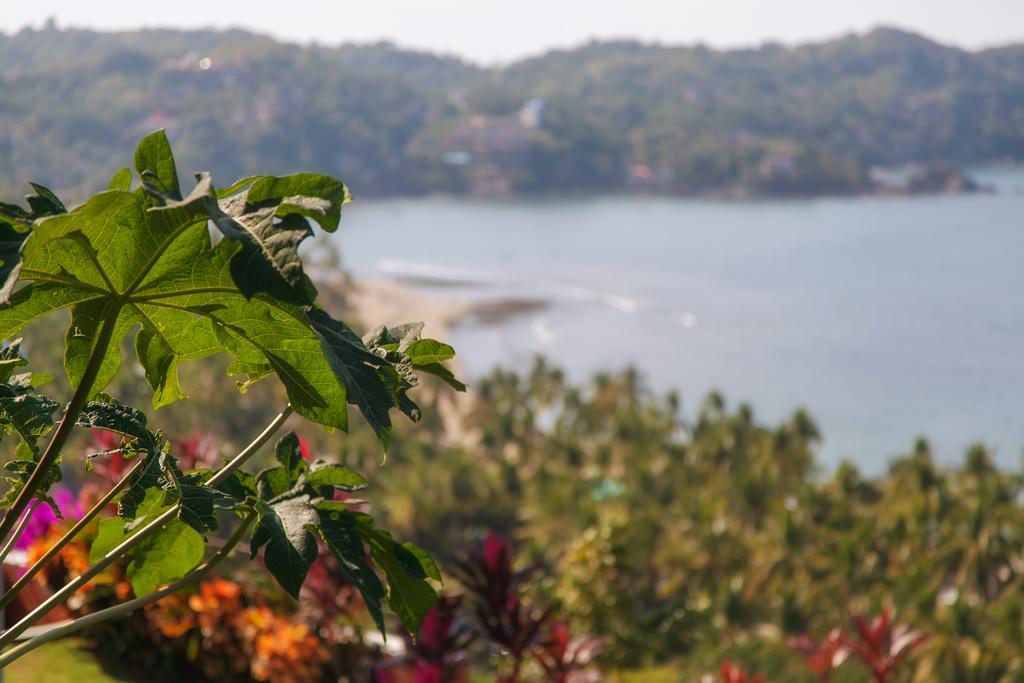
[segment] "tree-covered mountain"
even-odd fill
[[[0,189],[8,196],[22,189],[27,174],[78,196],[97,188],[110,176],[115,153],[148,130],[166,127],[186,169],[212,168],[216,178],[241,176],[258,167],[282,174],[303,167],[345,178],[356,195],[459,193],[642,191],[807,194],[870,190],[869,168],[876,165],[945,162],[964,164],[1024,157],[1024,45],[969,53],[891,28],[795,48],[769,44],[755,49],[718,51],[703,47],[671,47],[630,42],[598,42],[487,70],[453,58],[400,49],[388,44],[333,47],[287,45],[247,32],[152,30],[116,33],[49,28],[0,37]]]

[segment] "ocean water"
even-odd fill
[[[780,421],[801,405],[809,409],[825,435],[821,455],[825,465],[847,458],[877,473],[891,456],[909,450],[916,435],[927,435],[942,462],[959,462],[967,445],[979,440],[994,448],[1000,465],[1018,468],[1024,443],[1024,171],[992,171],[982,176],[997,189],[993,194],[922,197],[882,197],[750,202],[622,197],[561,200],[445,200],[357,201],[347,208],[337,238],[345,263],[356,275],[402,277],[434,296],[484,301],[529,300],[547,304],[495,323],[461,324],[451,336],[470,381],[497,365],[525,368],[536,353],[544,354],[581,381],[595,371],[637,365],[655,391],[678,390],[689,415],[710,389],[721,389],[731,405],[748,400],[760,420]]]

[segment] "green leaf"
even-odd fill
[[[123,167],[114,174],[108,184],[107,189],[112,190],[117,190],[126,192],[130,190],[132,178],[131,170],[127,167]]]
[[[119,545],[126,539],[168,510],[171,506],[167,501],[166,491],[155,487],[145,490],[144,498],[136,507],[137,515],[127,522],[122,517],[104,518],[99,521],[97,535],[90,547],[89,562],[94,564]]]
[[[17,334],[26,324],[54,312],[75,304],[95,300],[100,297],[93,291],[71,288],[58,283],[33,283],[16,291],[7,302],[8,306],[0,309],[0,338],[8,338]]]
[[[175,163],[169,143],[164,130],[159,130],[145,137],[136,148],[135,157],[135,168],[144,185],[160,193],[179,200],[181,196]]]
[[[427,578],[431,579],[438,582],[442,582],[442,576],[436,563],[425,550],[411,543],[407,542],[401,545],[406,550],[418,561],[421,570]]]
[[[454,358],[455,352],[451,346],[432,339],[417,339],[409,343],[405,350],[414,367],[420,367],[440,363]]]
[[[0,202],[0,305],[9,301],[19,277],[22,263],[21,252],[24,243],[30,234],[36,220],[43,217],[65,213],[66,209],[60,199],[48,188],[34,183],[30,183],[37,194],[25,196],[31,210],[27,211],[15,205]]]
[[[366,551],[364,543],[356,529],[357,523],[351,513],[339,512],[324,508],[325,502],[318,505],[320,522],[318,532],[325,545],[338,559],[342,576],[348,583],[359,590],[366,606],[381,633],[385,633],[384,617],[381,605],[386,597],[386,590],[371,565],[366,562]]]
[[[155,491],[161,496],[161,500],[166,499],[166,490],[168,482],[166,481],[163,462],[164,454],[147,454],[141,468],[134,474],[118,504],[118,515],[127,520],[135,519],[144,500]]]
[[[162,584],[169,583],[183,577],[196,567],[202,561],[205,550],[205,543],[202,536],[194,529],[180,520],[173,519],[153,534],[145,538],[129,552],[129,561],[126,571],[136,597],[141,597],[149,594]]]
[[[363,342],[376,355],[388,362],[388,366],[380,368],[381,377],[391,393],[396,406],[414,421],[420,418],[419,407],[408,397],[408,391],[418,384],[417,371],[437,376],[459,392],[467,389],[442,362],[455,356],[454,348],[431,339],[420,339],[423,323],[416,322],[389,328],[381,326],[363,337]]]
[[[106,190],[68,213],[40,188],[35,208],[59,215],[35,216],[9,204],[0,208],[0,220],[30,232],[22,247],[18,281],[25,285],[10,295],[9,305],[0,309],[0,337],[10,338],[32,320],[70,306],[73,319],[66,338],[65,369],[73,387],[82,377],[103,320],[113,320],[113,334],[91,393],[101,392],[120,366],[123,340],[136,329],[135,352],[153,392],[153,407],[162,407],[186,396],[177,375],[180,364],[224,351],[235,357],[230,370],[241,375],[240,389],[272,372],[281,379],[295,412],[326,427],[348,429],[347,403],[357,404],[386,445],[390,425],[389,410],[397,407],[412,415],[416,409],[405,393],[414,383],[409,359],[396,362],[375,357],[352,332],[312,305],[316,294],[302,268],[297,246],[310,231],[306,219],[316,220],[325,230],[335,230],[348,193],[339,181],[313,174],[245,179],[220,201],[208,175],[200,174],[192,192],[182,200],[173,157],[163,131],[144,138],[136,152],[136,168],[143,177],[145,192],[128,192],[121,172]],[[229,238],[212,245],[206,222],[213,219]],[[446,354],[442,345],[435,345],[431,355]]]
[[[25,231],[29,230],[32,219],[31,214],[23,208],[17,205],[4,202],[0,202],[0,220],[11,223],[20,227]]]
[[[260,220],[254,222],[238,234],[242,247],[231,262],[231,275],[243,294],[250,298],[259,293],[265,293],[298,304],[311,303],[316,297],[317,293],[314,285],[304,273],[298,251],[299,244],[313,233],[308,224],[301,216],[289,216],[278,223],[273,222],[273,209],[267,209],[260,214]]]
[[[26,200],[30,207],[31,211],[31,215],[33,219],[45,216],[55,215],[67,212],[62,202],[53,191],[46,187],[30,181],[30,185],[35,191],[36,195],[27,195]]]
[[[319,461],[312,464],[306,476],[306,482],[313,486],[330,486],[347,491],[357,491],[365,488],[368,484],[367,480],[361,475],[347,468],[340,465]]]
[[[384,360],[370,352],[358,337],[343,323],[335,320],[322,310],[312,310],[309,314],[313,326],[320,338],[323,352],[335,373],[344,383],[349,401],[357,405],[386,448],[391,428],[389,410],[397,405],[395,397],[381,378],[379,368],[384,364]]]
[[[21,355],[20,348],[21,338],[10,341],[0,351],[0,382],[5,383],[11,379],[15,368],[26,365],[28,361]]]
[[[97,533],[90,547],[89,560],[90,564],[94,564],[119,545],[127,537],[124,520],[119,518],[104,518],[99,521]]]
[[[402,621],[410,633],[416,633],[423,619],[437,601],[437,593],[427,580],[427,572],[415,554],[395,541],[388,532],[376,528],[366,521],[357,526],[358,532],[369,547],[374,563],[384,571],[388,580],[388,603]]]
[[[155,456],[159,450],[158,438],[148,428],[146,415],[133,407],[111,400],[102,401],[89,401],[76,421],[77,426],[93,429],[99,429],[114,432],[128,438],[130,450],[144,451]]]
[[[265,501],[270,501],[289,492],[294,488],[296,481],[285,467],[279,466],[263,470],[256,476],[256,486],[259,498]]]
[[[213,221],[226,237],[241,242],[242,246],[232,259],[231,273],[240,290],[248,297],[263,293],[298,304],[311,304],[316,298],[315,287],[303,271],[298,251],[300,243],[313,233],[305,219],[314,219],[325,231],[334,231],[337,227],[342,205],[350,199],[344,184],[332,178],[315,174],[298,174],[284,177],[265,176],[252,178],[252,184],[243,191],[246,180],[232,187],[237,193],[225,196],[210,208]]]
[[[27,230],[19,230],[16,225],[0,220],[0,303],[6,303],[10,298],[21,271],[21,248],[28,235]]]
[[[316,298],[316,289],[304,272],[298,250],[302,241],[313,234],[305,218],[297,214],[289,214],[278,220],[277,214],[282,198],[266,199],[256,204],[249,203],[247,191],[219,201],[213,216],[214,222],[225,236],[240,243],[241,247],[232,259],[230,269],[234,282],[248,299],[261,292],[297,304],[309,304]]]
[[[49,433],[54,425],[52,414],[59,409],[59,403],[44,396],[36,394],[22,393],[21,389],[6,384],[0,386],[0,425],[15,431],[34,453],[38,453],[37,442],[39,438]]]
[[[241,502],[258,496],[256,481],[255,477],[241,470],[237,470],[217,485],[216,489],[232,498],[237,502]]]
[[[298,478],[306,469],[306,464],[302,456],[300,441],[295,432],[291,432],[278,441],[275,448],[275,457],[281,464],[289,475],[291,483],[294,483]]]
[[[0,503],[0,508],[9,507],[14,501],[35,469],[38,461],[34,458],[19,458],[5,463],[3,467],[5,481],[8,483],[9,487]],[[47,469],[43,483],[36,492],[36,496],[47,500],[53,510],[60,517],[60,512],[55,502],[49,499],[47,495],[50,488],[62,480],[62,473],[58,464],[54,464]]]
[[[72,307],[71,319],[65,340],[65,350],[64,365],[66,375],[71,386],[76,389],[83,376],[98,339],[100,329],[107,318],[116,315],[117,303],[107,300],[95,300],[77,304]],[[90,395],[94,397],[103,390],[116,375],[121,365],[122,360],[120,344],[112,343],[108,345]],[[119,339],[129,332],[133,322],[129,317],[117,316],[113,338]]]
[[[264,562],[267,569],[288,594],[297,600],[303,582],[317,554],[317,541],[309,529],[315,529],[319,521],[317,511],[310,502],[309,495],[286,499],[272,504],[260,503],[257,508],[260,516],[250,543],[251,552],[253,556],[265,545]]]
[[[454,376],[454,374],[445,366],[438,363],[430,363],[428,364],[416,366],[417,370],[437,377],[441,379],[454,389],[460,392],[465,392],[468,387]]]
[[[180,519],[205,537],[208,532],[216,530],[218,526],[216,510],[230,506],[232,500],[216,489],[207,486],[201,483],[194,477],[186,476],[177,486],[178,500],[180,507],[178,515]]]
[[[292,214],[297,214],[317,221],[326,232],[333,232],[338,226],[342,206],[350,201],[350,195],[343,183],[331,177],[309,173],[302,173],[282,177],[264,176],[256,178],[247,194],[247,202],[256,205],[271,203],[277,204],[277,213],[280,218]]]

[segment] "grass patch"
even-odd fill
[[[13,663],[5,671],[7,681],[17,683],[170,683],[170,679],[154,675],[150,672],[123,671],[100,661],[89,648],[85,639],[71,637],[59,640],[42,646]]]

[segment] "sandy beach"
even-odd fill
[[[356,281],[347,296],[357,318],[367,330],[378,325],[390,326],[417,321],[425,322],[424,335],[441,340],[448,338],[451,329],[461,317],[467,315],[473,308],[470,304],[440,297],[430,297],[414,291],[395,279],[368,278]]]

